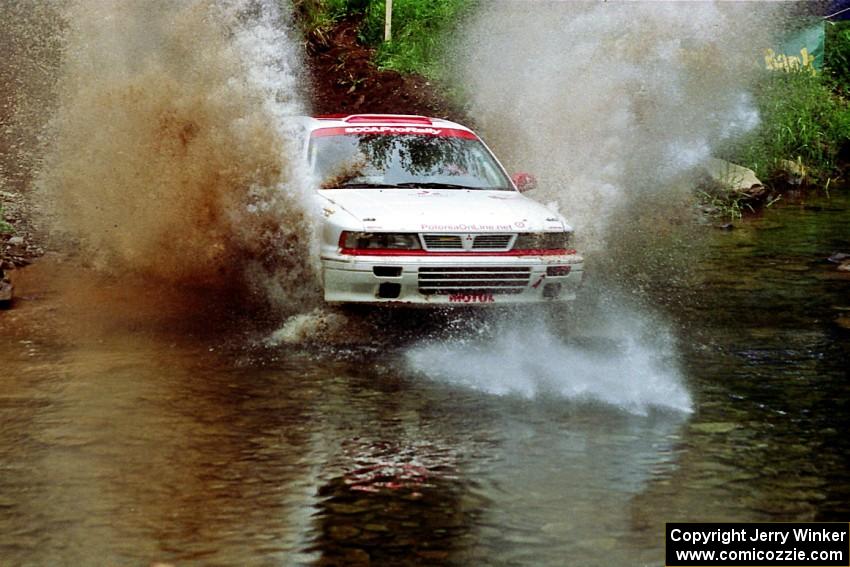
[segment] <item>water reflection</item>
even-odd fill
[[[401,447],[386,443],[372,444],[358,438],[344,445],[351,468],[345,474],[330,479],[318,490],[322,499],[317,517],[320,525],[314,548],[322,552],[318,565],[425,564],[443,563],[461,555],[474,544],[474,530],[486,501],[470,495],[467,483],[459,477],[451,451],[426,446]]]
[[[684,418],[677,414],[653,414],[648,417],[633,416],[615,409],[500,398],[407,378],[385,360],[370,366],[378,372],[368,373],[352,368],[345,382],[346,393],[338,397],[348,403],[327,414],[338,430],[337,447],[326,463],[317,523],[319,527],[314,549],[322,551],[321,563],[334,565],[370,561],[374,564],[477,564],[508,565],[533,563],[559,564],[567,552],[581,564],[593,564],[593,548],[602,542],[612,551],[629,526],[617,516],[624,502],[651,479],[674,465],[674,445]],[[588,518],[604,517],[611,530],[602,534]]]

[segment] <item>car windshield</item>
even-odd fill
[[[345,188],[429,188],[487,190],[513,190],[511,183],[493,157],[480,141],[468,132],[462,131],[462,135],[442,136],[415,134],[324,134],[319,129],[311,139],[308,157],[322,189]]]

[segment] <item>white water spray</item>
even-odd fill
[[[772,7],[751,4],[647,2],[642,3],[538,2],[505,1],[484,4],[465,30],[457,54],[458,77],[471,97],[471,111],[483,134],[512,169],[535,172],[542,183],[534,198],[550,202],[576,226],[578,247],[591,259],[586,268],[591,271],[605,262],[592,262],[593,255],[622,259],[613,262],[618,298],[636,284],[636,272],[646,266],[647,242],[662,249],[671,247],[666,231],[677,219],[690,223],[691,185],[682,177],[708,157],[718,145],[757,126],[759,118],[749,91],[760,66],[762,48],[769,44]],[[678,371],[673,334],[647,312],[637,313],[622,300],[599,301],[570,321],[576,332],[604,337],[586,342],[566,342],[556,330],[535,322],[507,319],[496,322],[493,341],[475,342],[446,340],[418,345],[407,353],[410,366],[429,377],[499,395],[559,398],[607,403],[640,414],[654,407],[689,412],[693,403]],[[683,263],[674,257],[666,264],[681,272]],[[598,285],[607,278],[595,274],[588,286]],[[585,292],[578,301],[596,301]]]
[[[464,32],[457,54],[459,79],[471,97],[471,113],[480,124],[480,131],[513,170],[531,171],[539,176],[541,188],[534,198],[553,201],[574,225],[583,251],[602,250],[609,244],[607,228],[622,207],[633,210],[655,192],[662,191],[668,204],[682,187],[671,182],[709,156],[716,145],[753,128],[759,121],[749,90],[761,63],[761,52],[769,43],[772,7],[749,3],[691,2],[505,2],[486,3]]]
[[[692,399],[682,384],[675,356],[674,339],[662,328],[645,324],[645,319],[632,314],[621,313],[619,317],[580,342],[565,342],[561,336],[545,323],[526,319],[507,318],[498,322],[499,331],[493,339],[483,341],[445,340],[421,344],[406,352],[407,362],[412,369],[432,379],[501,396],[517,396],[532,399],[565,399],[580,402],[603,403],[637,414],[645,414],[652,409],[691,412]]]

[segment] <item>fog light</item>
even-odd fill
[[[542,296],[547,299],[554,299],[560,294],[562,285],[559,283],[550,283],[545,285],[542,292]]]
[[[402,267],[384,266],[374,266],[373,269],[373,274],[378,277],[400,277],[402,273]]]
[[[571,265],[566,265],[564,266],[551,266],[547,267],[547,276],[566,276],[570,274],[571,270]]]
[[[378,297],[386,299],[394,299],[399,297],[401,289],[401,284],[385,282],[381,283],[378,289]]]

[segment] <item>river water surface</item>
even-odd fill
[[[219,308],[158,287],[98,277],[61,257],[47,258],[17,274],[18,299],[14,309],[0,313],[0,359],[5,361],[0,397],[0,564],[258,564],[661,565],[665,521],[746,521],[847,520],[850,509],[847,426],[850,296],[850,278],[825,261],[832,252],[850,249],[850,199],[845,193],[776,207],[728,232],[707,228],[700,234],[702,255],[692,258],[684,301],[666,307],[677,346],[675,357],[660,356],[652,368],[674,367],[682,392],[659,390],[653,403],[617,404],[601,390],[584,397],[558,389],[505,393],[486,387],[493,370],[484,363],[475,384],[429,377],[427,353],[444,376],[454,350],[421,351],[414,338],[395,348],[386,338],[323,348],[261,346],[263,333],[228,300]],[[560,373],[619,372],[618,384],[640,391],[648,372],[629,373],[629,358],[614,366],[603,362],[623,345],[584,335],[580,321],[559,339],[570,352],[586,353],[581,367],[564,358]],[[466,378],[477,373],[470,360],[460,359]],[[664,399],[685,392],[688,402]]]

